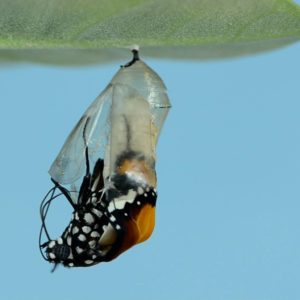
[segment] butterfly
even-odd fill
[[[152,233],[155,223],[155,208],[157,196],[157,181],[155,168],[156,158],[156,146],[161,129],[171,106],[164,83],[158,75],[140,59],[138,49],[133,49],[133,59],[119,70],[104,90],[88,108],[70,134],[49,171],[54,187],[47,193],[40,206],[40,212],[42,223],[39,238],[40,251],[44,259],[56,266],[62,264],[67,267],[83,267],[92,266],[100,262],[112,260],[131,247],[148,239]],[[52,202],[60,196],[66,197],[73,210],[71,221],[57,240],[51,238],[46,225],[46,218]]]

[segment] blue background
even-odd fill
[[[128,251],[114,261],[89,268],[68,269],[61,267],[51,275],[49,264],[42,260],[38,250],[39,204],[51,185],[47,171],[68,134],[86,108],[107,84],[123,61],[109,65],[80,68],[62,68],[22,64],[11,67],[2,65],[0,69],[1,144],[0,169],[0,228],[1,236],[0,298],[8,300],[37,299],[120,299],[143,300],[166,299],[209,299],[253,300],[300,299],[300,184],[300,95],[299,75],[300,71],[300,43],[277,51],[244,58],[210,62],[145,60],[149,65],[158,72],[166,83],[173,106],[159,140],[157,170],[159,180],[156,229],[150,240]],[[56,221],[52,229],[59,235],[70,218],[71,209],[62,199],[54,205],[51,216]]]

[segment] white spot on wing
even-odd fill
[[[78,254],[81,254],[83,251],[83,249],[77,246],[75,249]]]
[[[98,210],[94,208],[93,207],[92,211],[96,216],[100,218],[102,215],[101,211]]]
[[[88,224],[92,224],[94,222],[94,218],[92,214],[90,213],[85,213],[84,218],[84,219]]]
[[[82,242],[86,240],[86,236],[84,234],[80,234],[78,237],[79,240],[82,241]]]
[[[100,235],[97,231],[94,231],[91,233],[91,237],[97,238],[95,237],[100,237]]]
[[[74,234],[74,235],[79,232],[79,230],[77,226],[74,226],[72,230],[72,234]]]
[[[114,203],[116,208],[117,209],[121,210],[122,209],[125,207],[126,203],[133,203],[137,195],[137,192],[131,189],[131,190],[128,191],[127,195],[124,195],[114,199]]]
[[[91,228],[88,226],[83,226],[82,229],[83,232],[87,234],[91,231]]]
[[[138,194],[141,195],[144,193],[144,189],[143,188],[139,186],[137,190]]]
[[[110,218],[111,221],[114,222],[116,221],[116,219],[114,215],[111,215]]]
[[[54,253],[49,253],[49,255],[50,259],[54,260],[56,257]]]
[[[55,241],[51,241],[48,245],[48,249],[49,247],[50,249],[54,247],[56,243]]]
[[[113,201],[111,201],[108,206],[108,208],[107,208],[109,212],[111,212],[115,210],[115,206]]]

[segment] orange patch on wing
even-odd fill
[[[117,257],[118,255],[127,250],[131,247],[148,239],[151,235],[153,231],[155,224],[155,207],[149,204],[146,204],[140,208],[133,209],[132,213],[132,217],[124,225],[124,237],[121,245],[116,254],[113,258]]]
[[[140,243],[148,239],[151,235],[153,231],[155,224],[155,207],[149,204],[145,204],[147,205],[144,205],[140,212],[137,216],[136,220],[136,224],[139,232],[139,236],[136,243]]]

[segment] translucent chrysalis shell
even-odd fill
[[[56,264],[61,263],[67,266],[90,266],[100,262],[111,260],[132,246],[145,240],[150,236],[154,227],[155,219],[156,188],[157,182],[155,168],[157,141],[170,106],[164,83],[154,71],[139,59],[137,50],[133,50],[133,60],[119,70],[108,85],[86,111],[72,131],[51,167],[49,172],[55,185],[47,195],[41,205],[41,214],[43,223],[41,233],[45,231],[48,241],[40,246],[43,255],[49,261]],[[56,191],[63,193],[74,208],[73,217],[70,223],[61,236],[56,241],[50,238],[45,225],[45,220],[51,201],[57,196]],[[43,252],[44,247],[46,256]]]

